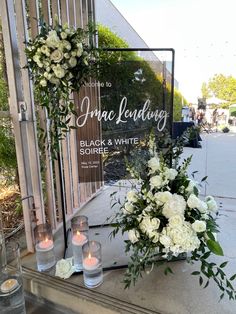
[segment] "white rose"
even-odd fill
[[[200,202],[197,208],[198,208],[199,211],[203,214],[207,213],[208,212],[208,208],[207,204],[203,201],[200,201]]]
[[[122,210],[124,214],[129,214],[133,213],[134,209],[134,207],[131,203],[127,202],[126,201],[124,208]]]
[[[129,239],[133,244],[137,242],[138,241],[140,236],[138,231],[134,229],[130,230],[128,232],[128,237]]]
[[[130,202],[136,202],[138,198],[137,195],[137,193],[133,190],[132,190],[128,192],[127,195],[127,200]]]
[[[175,216],[171,216],[169,219],[169,225],[170,227],[174,227],[179,226],[183,224],[184,218],[182,215],[173,215]]]
[[[35,63],[40,62],[40,56],[37,54],[36,53],[33,57],[34,62],[37,62]]]
[[[67,36],[66,32],[61,32],[61,37],[62,39],[66,39],[67,37]]]
[[[75,67],[77,63],[77,61],[75,57],[71,57],[69,60],[69,63],[71,67]]]
[[[148,162],[148,166],[151,170],[150,173],[154,173],[156,171],[160,169],[160,162],[158,158],[156,157],[151,158]]]
[[[148,234],[148,235],[151,240],[152,238],[152,242],[154,243],[157,243],[159,240],[160,235],[157,231],[153,231]]]
[[[184,215],[184,212],[186,208],[186,203],[182,195],[174,194],[172,196],[164,205],[162,212],[165,217],[169,219],[171,217],[175,215]]]
[[[72,51],[71,54],[73,57],[76,57],[77,54],[76,51]]]
[[[148,215],[146,218],[145,216],[139,225],[140,228],[143,233],[149,234],[153,232],[155,230],[159,228],[160,224],[160,220],[157,218],[150,218]]]
[[[196,195],[192,194],[191,194],[188,199],[187,201],[187,205],[191,208],[197,208],[200,202],[200,200]]]
[[[59,63],[63,58],[63,53],[58,49],[57,49],[51,53],[50,58],[50,59],[56,63]]]
[[[51,48],[57,48],[59,46],[60,40],[58,36],[56,31],[55,30],[51,30],[48,35],[48,36],[46,40],[46,45]]]
[[[206,229],[206,222],[204,221],[196,220],[192,225],[193,230],[197,232],[204,232]]]
[[[70,277],[75,271],[75,267],[73,266],[72,261],[73,258],[69,258],[67,259],[61,259],[61,260],[57,262],[56,267],[56,271],[55,275],[61,278],[66,279]]]
[[[155,202],[159,205],[162,205],[168,201],[172,198],[172,194],[168,191],[163,191],[165,192],[159,192],[155,193],[154,198],[155,198]]]
[[[56,77],[59,78],[63,78],[65,75],[65,70],[59,65],[53,67],[53,71]]]
[[[157,176],[154,176],[150,178],[150,184],[152,189],[154,188],[158,188],[162,187],[163,183],[163,181],[161,177],[162,176],[155,175]]]
[[[41,79],[43,80],[40,80],[40,85],[44,87],[48,86],[47,85],[47,81],[45,79]]]
[[[51,55],[50,54],[50,51],[48,47],[45,45],[44,44],[41,48],[41,52],[47,56]]]
[[[171,168],[167,168],[164,173],[167,179],[172,181],[173,180],[174,180],[178,173],[176,170]]]
[[[207,196],[205,199],[207,206],[208,206],[208,210],[214,212],[214,213],[217,212],[218,208],[217,203],[213,197],[211,196]]]

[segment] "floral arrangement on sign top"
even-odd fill
[[[58,23],[58,19],[56,16],[54,20],[55,26],[53,27],[45,23],[41,23],[40,32],[36,37],[27,43],[26,52],[28,67],[32,75],[35,91],[36,102],[47,110],[47,116],[49,123],[48,130],[50,141],[51,152],[54,153],[58,151],[59,142],[73,126],[70,124],[71,114],[75,114],[74,105],[70,98],[71,91],[78,91],[83,83],[91,77],[93,67],[97,54],[97,50],[93,48],[92,41],[92,37],[95,32],[91,29],[86,30],[79,28],[75,29],[70,27],[66,24],[62,26]],[[46,140],[47,133],[44,133],[44,140]]]
[[[217,204],[213,196],[207,196],[204,201],[199,198],[199,189],[197,183],[189,178],[187,169],[191,161],[191,156],[178,165],[178,157],[173,158],[171,165],[176,164],[175,169],[169,166],[171,160],[162,153],[158,153],[153,132],[150,136],[146,154],[142,153],[142,162],[138,162],[136,167],[128,163],[127,169],[136,183],[126,195],[124,203],[120,201],[116,194],[112,194],[112,205],[119,203],[121,209],[115,216],[113,223],[114,229],[111,234],[114,238],[120,230],[128,233],[128,240],[126,240],[126,252],[130,253],[130,261],[124,278],[125,288],[129,287],[132,283],[134,284],[143,271],[150,272],[154,265],[159,266],[164,264],[166,266],[164,270],[165,274],[173,273],[167,262],[183,253],[187,256],[187,261],[191,263],[199,262],[200,267],[199,271],[194,271],[191,275],[198,275],[200,284],[207,288],[210,278],[214,280],[222,292],[220,298],[223,298],[226,293],[230,299],[236,299],[236,293],[231,282],[236,278],[236,274],[228,279],[223,269],[228,263],[224,262],[219,265],[209,260],[212,254],[223,256],[223,251],[215,235],[219,230],[216,220],[218,216]],[[206,180],[205,176],[202,181]]]

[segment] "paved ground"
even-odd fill
[[[173,262],[171,266],[175,273],[166,277],[161,270],[156,269],[149,275],[145,275],[143,279],[138,282],[136,286],[126,291],[123,288],[122,281],[124,270],[108,271],[104,272],[104,283],[96,289],[97,292],[134,304],[157,313],[168,314],[236,314],[236,302],[230,302],[225,299],[222,302],[218,303],[220,293],[214,284],[210,285],[206,290],[199,287],[197,279],[189,274],[197,267],[190,266],[184,261]],[[199,180],[206,175],[208,175],[208,184],[202,188],[201,196],[210,195],[216,196],[222,215],[219,221],[222,232],[219,238],[224,248],[225,258],[214,258],[220,262],[227,260],[230,261],[227,271],[230,275],[236,272],[236,164],[236,133],[230,133],[226,134],[220,133],[202,134],[202,148],[195,149],[191,148],[185,148],[184,156],[188,156],[193,153],[193,158],[190,172],[198,170],[200,172],[196,175],[196,179]],[[123,242],[118,239],[111,241],[107,238],[111,229],[107,228],[90,230],[90,236],[102,242],[103,248],[103,258],[105,267],[113,265],[115,263],[122,264],[128,261],[123,252]],[[105,219],[110,215],[110,193],[119,187],[113,187],[106,189],[86,206],[82,209],[81,213],[88,216],[91,225],[104,223]],[[83,279],[81,275],[73,275],[69,281],[77,285],[83,285]],[[35,267],[34,263],[28,261],[28,266]],[[122,188],[120,192],[125,193],[126,188]],[[60,243],[60,239],[56,240]]]

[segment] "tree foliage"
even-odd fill
[[[5,63],[4,50],[2,33],[1,20],[0,21],[0,111],[8,110],[8,89],[6,79],[5,67]]]
[[[181,121],[182,113],[182,106],[186,106],[188,103],[186,99],[183,96],[180,91],[179,91],[175,89],[174,92],[174,113],[173,111],[174,118],[173,116],[174,121]]]
[[[14,138],[12,132],[12,126],[11,122],[9,118],[0,118],[0,173],[7,181],[16,178],[17,180],[17,173],[16,171],[17,167],[15,147]],[[2,35],[1,20],[0,21],[0,111],[5,111],[9,110],[8,99],[8,87],[6,77],[5,59],[3,41]]]
[[[106,61],[109,66],[103,68],[101,80],[105,80],[109,77],[116,88],[117,95],[114,95],[115,91],[113,91],[113,103],[117,96],[119,99],[121,95],[129,95],[129,106],[134,108],[143,101],[150,97],[151,102],[156,106],[157,105],[162,106],[163,98],[162,78],[153,71],[152,64],[140,57],[133,51],[119,52],[101,52],[101,59]],[[114,33],[107,27],[99,24],[98,31],[98,42],[100,48],[128,48],[128,43]],[[174,120],[177,121],[181,120],[181,114],[182,104],[186,105],[187,101],[178,90],[174,90]],[[166,97],[166,107],[167,111],[170,111],[169,102],[170,104],[170,86],[167,84]],[[107,99],[107,103],[111,103],[111,101]],[[134,73],[136,73],[136,77],[134,80]],[[103,104],[105,101],[103,97]]]
[[[207,98],[205,99],[210,98],[210,94],[209,87],[208,87],[206,82],[203,82],[202,85],[201,90],[202,96],[202,98]]]
[[[236,102],[236,79],[232,76],[226,76],[222,74],[215,74],[214,77],[209,80],[208,84],[203,83],[203,89],[206,88],[209,92],[208,96],[214,96],[218,98],[226,101],[228,103],[224,106],[228,107],[231,104]]]

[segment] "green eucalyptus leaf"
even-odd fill
[[[207,245],[208,247],[211,251],[213,253],[216,255],[223,256],[224,254],[222,249],[219,243],[218,242],[211,239],[210,238],[207,242]]]

